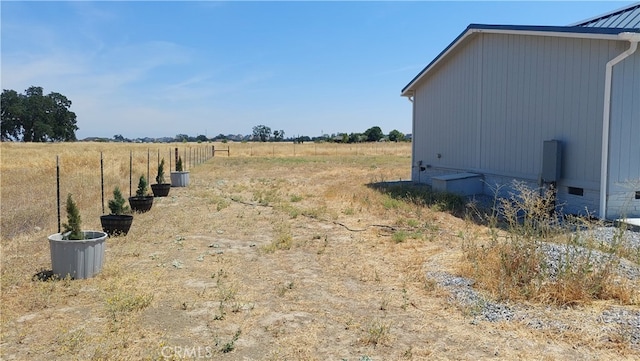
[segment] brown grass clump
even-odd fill
[[[538,329],[523,321],[483,322],[452,301],[452,292],[427,275],[437,271],[457,275],[465,249],[490,243],[490,229],[451,215],[460,211],[458,198],[430,193],[427,188],[408,185],[411,169],[410,144],[370,144],[348,145],[304,143],[129,144],[101,143],[37,144],[2,143],[0,164],[2,220],[0,265],[1,276],[0,359],[159,360],[207,359],[224,360],[294,360],[555,359],[634,359],[640,354],[633,341],[636,330],[613,322],[603,329],[602,320],[604,312],[638,312],[637,306],[602,300],[571,309],[528,302],[526,309],[546,326]],[[156,198],[150,212],[137,214],[128,235],[108,238],[104,267],[96,277],[84,280],[41,280],[51,266],[47,236],[57,231],[55,188],[55,155],[60,155],[62,196],[72,193],[80,211],[85,229],[99,229],[102,210],[99,164],[103,152],[106,194],[118,185],[126,198],[129,188],[129,155],[133,154],[133,175],[155,175],[158,153],[169,163],[175,146],[192,175],[189,187],[172,189],[168,197]],[[211,146],[231,151],[204,158]],[[483,263],[469,263],[480,269]]]
[[[542,193],[521,183],[515,183],[513,198],[498,200],[499,207],[487,222],[497,228],[491,229],[489,241],[478,244],[471,242],[464,246],[466,261],[460,268],[464,274],[478,281],[479,285],[490,292],[497,300],[524,300],[561,305],[585,304],[597,300],[615,300],[623,304],[636,304],[640,299],[634,290],[637,280],[633,281],[617,279],[616,270],[620,260],[617,246],[603,256],[587,242],[577,242],[572,230],[576,228],[580,229],[587,225],[583,218],[567,218],[562,224],[557,218],[552,205],[553,194],[551,190]],[[549,254],[555,254],[556,260],[551,260]],[[500,224],[504,229],[497,229]]]

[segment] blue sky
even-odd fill
[[[23,2],[1,1],[1,89],[12,89],[21,93],[30,86],[42,86],[45,93],[58,92],[68,97],[77,116],[79,139],[91,136],[110,137],[119,134],[129,138],[187,135],[250,134],[254,125],[267,125],[273,130],[284,130],[286,136],[362,132],[373,126],[380,126],[385,134],[395,129],[405,133],[411,133],[411,103],[400,95],[400,90],[470,24],[566,25],[623,7],[634,2],[605,1],[473,2],[398,1],[258,2],[233,1],[129,2]]]

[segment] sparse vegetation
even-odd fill
[[[403,230],[399,230],[401,231],[394,232],[392,238],[392,240],[396,243],[400,243],[405,241],[409,236],[407,232]]]
[[[289,281],[284,284],[285,285],[278,286],[277,290],[277,294],[281,297],[285,295],[286,293],[294,288],[294,282],[290,281]]]
[[[224,353],[228,353],[234,350],[235,348],[235,343],[239,338],[241,334],[241,330],[237,330],[231,340],[223,344],[221,348],[220,347],[220,352]]]
[[[540,191],[515,181],[511,198],[497,200],[498,208],[488,216],[487,224],[495,226],[503,224],[505,230],[491,229],[489,241],[481,244],[470,242],[464,246],[467,263],[463,269],[464,274],[477,281],[480,287],[490,291],[497,300],[524,300],[561,305],[583,304],[600,299],[614,299],[623,303],[635,303],[640,301],[632,285],[625,281],[616,279],[615,271],[619,263],[619,242],[612,243],[606,253],[597,252],[585,234],[575,234],[574,229],[594,228],[600,224],[588,222],[579,217],[569,217],[561,220],[552,207],[554,196],[552,190]]]
[[[385,181],[379,182],[375,180],[368,185],[383,192],[388,197],[384,198],[384,203],[385,208],[391,209],[400,207],[403,203],[398,202],[400,201],[420,206],[427,206],[436,211],[445,211],[459,216],[464,215],[465,207],[465,201],[463,197],[449,193],[444,193],[432,191],[430,187],[424,186],[415,186],[408,184],[387,184]]]
[[[56,343],[61,346],[56,353],[59,357],[67,354],[75,354],[77,350],[81,348],[86,338],[85,333],[83,329],[77,329],[75,330],[62,330],[56,337]]]
[[[375,346],[382,345],[389,341],[390,333],[390,325],[380,320],[374,320],[367,325],[365,329],[365,336],[363,340],[365,344],[371,345]]]
[[[113,321],[118,321],[125,317],[128,317],[129,312],[139,311],[149,306],[153,298],[153,294],[137,294],[132,292],[122,291],[118,291],[106,298],[106,308],[108,313]]]
[[[292,248],[293,242],[293,237],[291,233],[290,226],[286,223],[282,222],[277,224],[275,228],[275,237],[270,244],[263,247],[263,250],[268,253],[272,253],[278,250],[288,250]]]
[[[460,217],[468,208],[455,206],[457,200],[430,194],[427,188],[408,183],[411,168],[410,143],[360,144],[296,144],[294,157],[291,143],[229,143],[231,157],[217,157],[192,169],[197,182],[167,198],[157,199],[156,210],[136,218],[136,225],[127,236],[108,239],[108,253],[101,273],[89,280],[42,280],[51,263],[46,237],[57,225],[55,194],[51,184],[56,154],[60,154],[62,194],[72,193],[87,226],[97,224],[100,214],[100,178],[95,176],[99,150],[106,154],[105,183],[128,190],[129,155],[132,149],[135,175],[145,169],[149,144],[79,142],[47,145],[1,143],[2,225],[0,234],[2,359],[38,359],[209,359],[332,360],[466,359],[470,357],[504,359],[635,359],[640,353],[635,323],[623,323],[638,315],[637,284],[624,285],[622,278],[614,278],[612,284],[630,296],[560,306],[552,298],[531,297],[525,302],[520,290],[508,302],[519,312],[512,321],[492,322],[481,319],[479,307],[459,307],[454,292],[430,274],[461,275],[460,262],[480,269],[492,259],[470,261],[474,248],[481,255],[495,241],[505,245],[512,237],[505,219],[493,218],[494,226]],[[549,229],[542,237],[535,232],[513,232],[520,240],[529,237],[555,244],[579,246],[632,261],[638,251],[620,237],[609,245],[589,237],[571,238],[565,230]],[[506,296],[494,296],[478,275],[472,288],[492,302]],[[575,258],[562,263],[574,265]]]

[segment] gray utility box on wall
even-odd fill
[[[561,142],[557,140],[550,140],[544,141],[543,148],[542,171],[542,178],[544,182],[556,182],[560,180],[561,176],[561,165],[562,161],[561,146]]]
[[[433,191],[452,193],[466,196],[478,194],[481,194],[483,189],[482,178],[481,174],[469,173],[457,173],[455,174],[451,174],[439,176],[434,176],[432,179],[432,187]]]

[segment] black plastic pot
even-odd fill
[[[104,215],[100,217],[103,231],[110,236],[126,235],[130,229],[133,219],[133,215]]]
[[[142,213],[146,212],[150,210],[152,206],[154,197],[152,196],[135,196],[133,197],[129,197],[129,202],[131,209],[135,212]]]
[[[155,198],[156,197],[167,197],[171,188],[171,183],[163,183],[161,184],[152,184],[151,187]]]

